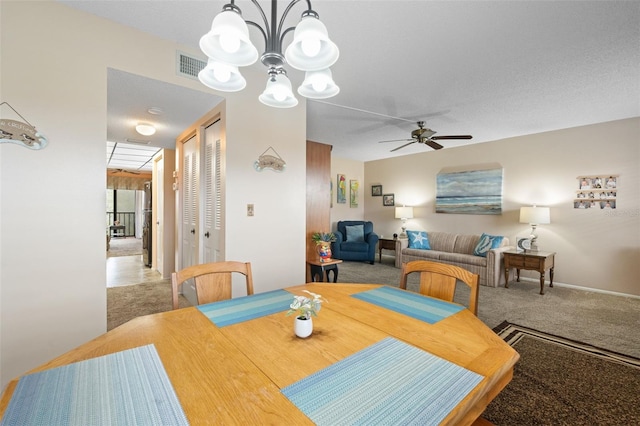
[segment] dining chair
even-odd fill
[[[412,273],[416,272],[420,273],[420,285],[419,292],[425,295],[451,302],[453,302],[457,280],[461,281],[470,287],[470,297],[468,309],[477,316],[478,295],[479,285],[479,275],[457,266],[424,260],[417,260],[402,264],[402,271],[401,275],[400,288],[406,290],[407,280],[407,276]]]
[[[248,262],[228,261],[222,261],[190,266],[176,272],[172,273],[172,293],[173,309],[178,309],[179,305],[178,292],[185,281],[193,278],[195,282],[197,304],[199,305],[232,298],[232,273],[239,273],[244,275],[246,279],[246,285],[247,295],[253,295],[253,283],[251,269],[251,264]]]

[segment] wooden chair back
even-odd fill
[[[232,298],[232,273],[239,273],[244,275],[246,279],[246,285],[247,295],[253,295],[253,283],[250,262],[245,263],[236,261],[222,261],[196,265],[185,268],[172,274],[172,295],[173,309],[178,309],[179,305],[178,293],[181,286],[188,280],[193,278],[195,282],[197,301],[198,306],[199,305]]]
[[[468,309],[477,316],[478,303],[479,275],[457,266],[424,260],[419,260],[403,263],[400,286],[401,289],[406,289],[407,277],[410,273],[416,272],[420,273],[420,285],[419,292],[425,295],[451,302],[453,301],[457,280],[461,281],[470,287],[470,297]]]

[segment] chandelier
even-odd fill
[[[248,25],[258,28],[265,41],[265,51],[259,59],[267,67],[268,78],[264,92],[259,96],[259,100],[265,105],[282,108],[289,108],[297,105],[298,101],[294,95],[284,65],[287,64],[294,68],[305,72],[305,79],[296,92],[303,96],[314,99],[324,99],[337,95],[340,89],[333,80],[329,67],[337,61],[339,54],[338,47],[329,39],[327,29],[311,6],[310,0],[306,0],[307,8],[302,14],[300,22],[294,27],[283,29],[285,19],[292,8],[299,0],[292,0],[277,23],[277,0],[271,0],[271,18],[270,23],[257,0],[251,0],[262,16],[264,28],[252,21],[242,19],[241,10],[231,0],[213,20],[211,30],[200,39],[200,48],[209,58],[206,67],[199,72],[198,77],[203,84],[215,90],[230,92],[241,91],[246,85],[246,81],[239,71],[238,67],[249,66],[258,60],[258,51],[249,38]],[[294,31],[293,40],[284,53],[282,47],[284,38],[290,31]]]

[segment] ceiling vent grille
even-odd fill
[[[177,54],[177,74],[186,77],[193,79],[197,79],[198,74],[207,64],[207,62],[197,58],[178,51]]]

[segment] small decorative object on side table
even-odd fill
[[[505,288],[508,288],[509,282],[509,272],[511,268],[516,268],[517,276],[517,282],[520,282],[520,269],[539,271],[540,275],[540,295],[544,294],[545,271],[549,269],[550,282],[549,286],[553,287],[554,266],[555,258],[555,252],[531,251],[520,252],[515,250],[504,251],[505,284]]]

